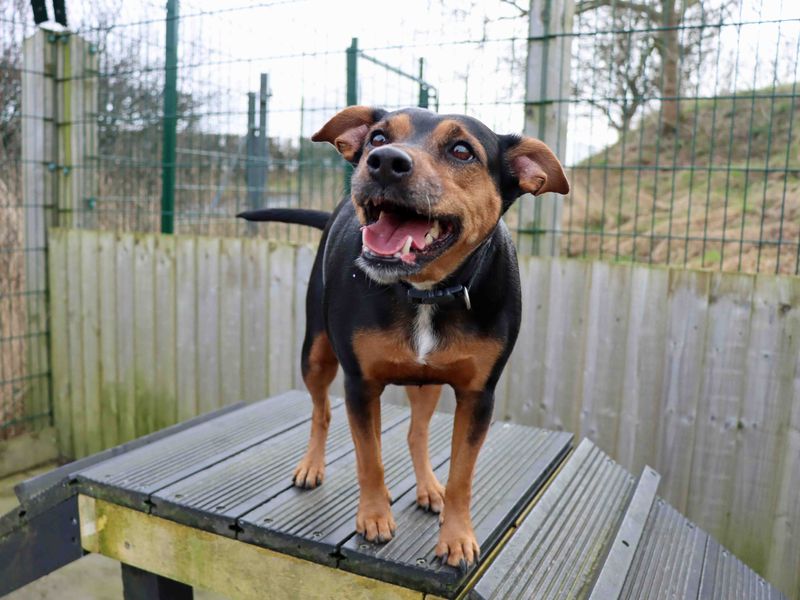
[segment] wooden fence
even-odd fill
[[[635,473],[648,463],[663,475],[661,494],[761,573],[792,595],[800,583],[800,278],[674,270],[637,265],[526,257],[521,260],[524,318],[520,337],[498,391],[495,415],[521,423],[571,431],[589,438]],[[50,238],[50,292],[54,407],[61,453],[77,458],[234,401],[256,399],[301,386],[299,351],[304,329],[304,297],[315,249],[248,239],[142,235],[55,229]],[[398,389],[388,394],[395,401],[403,401]],[[442,404],[452,409],[452,396]]]

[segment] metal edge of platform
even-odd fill
[[[645,466],[604,560],[589,594],[589,600],[605,600],[619,597],[622,591],[640,542],[655,499],[661,476],[652,468]]]

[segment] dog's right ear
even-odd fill
[[[331,143],[344,158],[352,163],[356,163],[360,158],[364,140],[369,129],[372,125],[381,119],[388,113],[384,110],[363,106],[351,106],[338,113],[332,118],[317,132],[311,137],[312,141],[323,141]]]

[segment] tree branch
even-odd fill
[[[604,7],[613,7],[634,12],[646,16],[653,22],[659,22],[662,18],[661,13],[650,6],[642,3],[624,0],[581,0],[575,4],[575,14],[580,14]]]

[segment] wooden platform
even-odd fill
[[[293,468],[304,452],[309,429],[310,401],[305,393],[292,392],[251,405],[231,408],[71,465],[20,486],[21,510],[0,519],[0,566],[0,595],[81,555],[74,540],[79,539],[84,550],[105,554],[148,573],[237,598],[291,597],[502,598],[780,598],[779,594],[656,496],[659,476],[649,468],[637,479],[585,440],[574,449],[572,435],[497,422],[492,425],[477,465],[472,508],[475,530],[483,552],[482,562],[465,573],[434,561],[438,517],[416,508],[413,471],[407,447],[408,410],[384,405],[382,422],[384,463],[398,529],[396,538],[384,545],[369,544],[353,530],[358,496],[352,443],[342,402],[335,401],[328,444],[326,482],[317,490],[300,490],[291,486]],[[438,477],[446,481],[452,416],[436,414],[431,425],[430,452]],[[46,566],[26,574],[23,556],[33,557],[43,552],[55,554]]]

